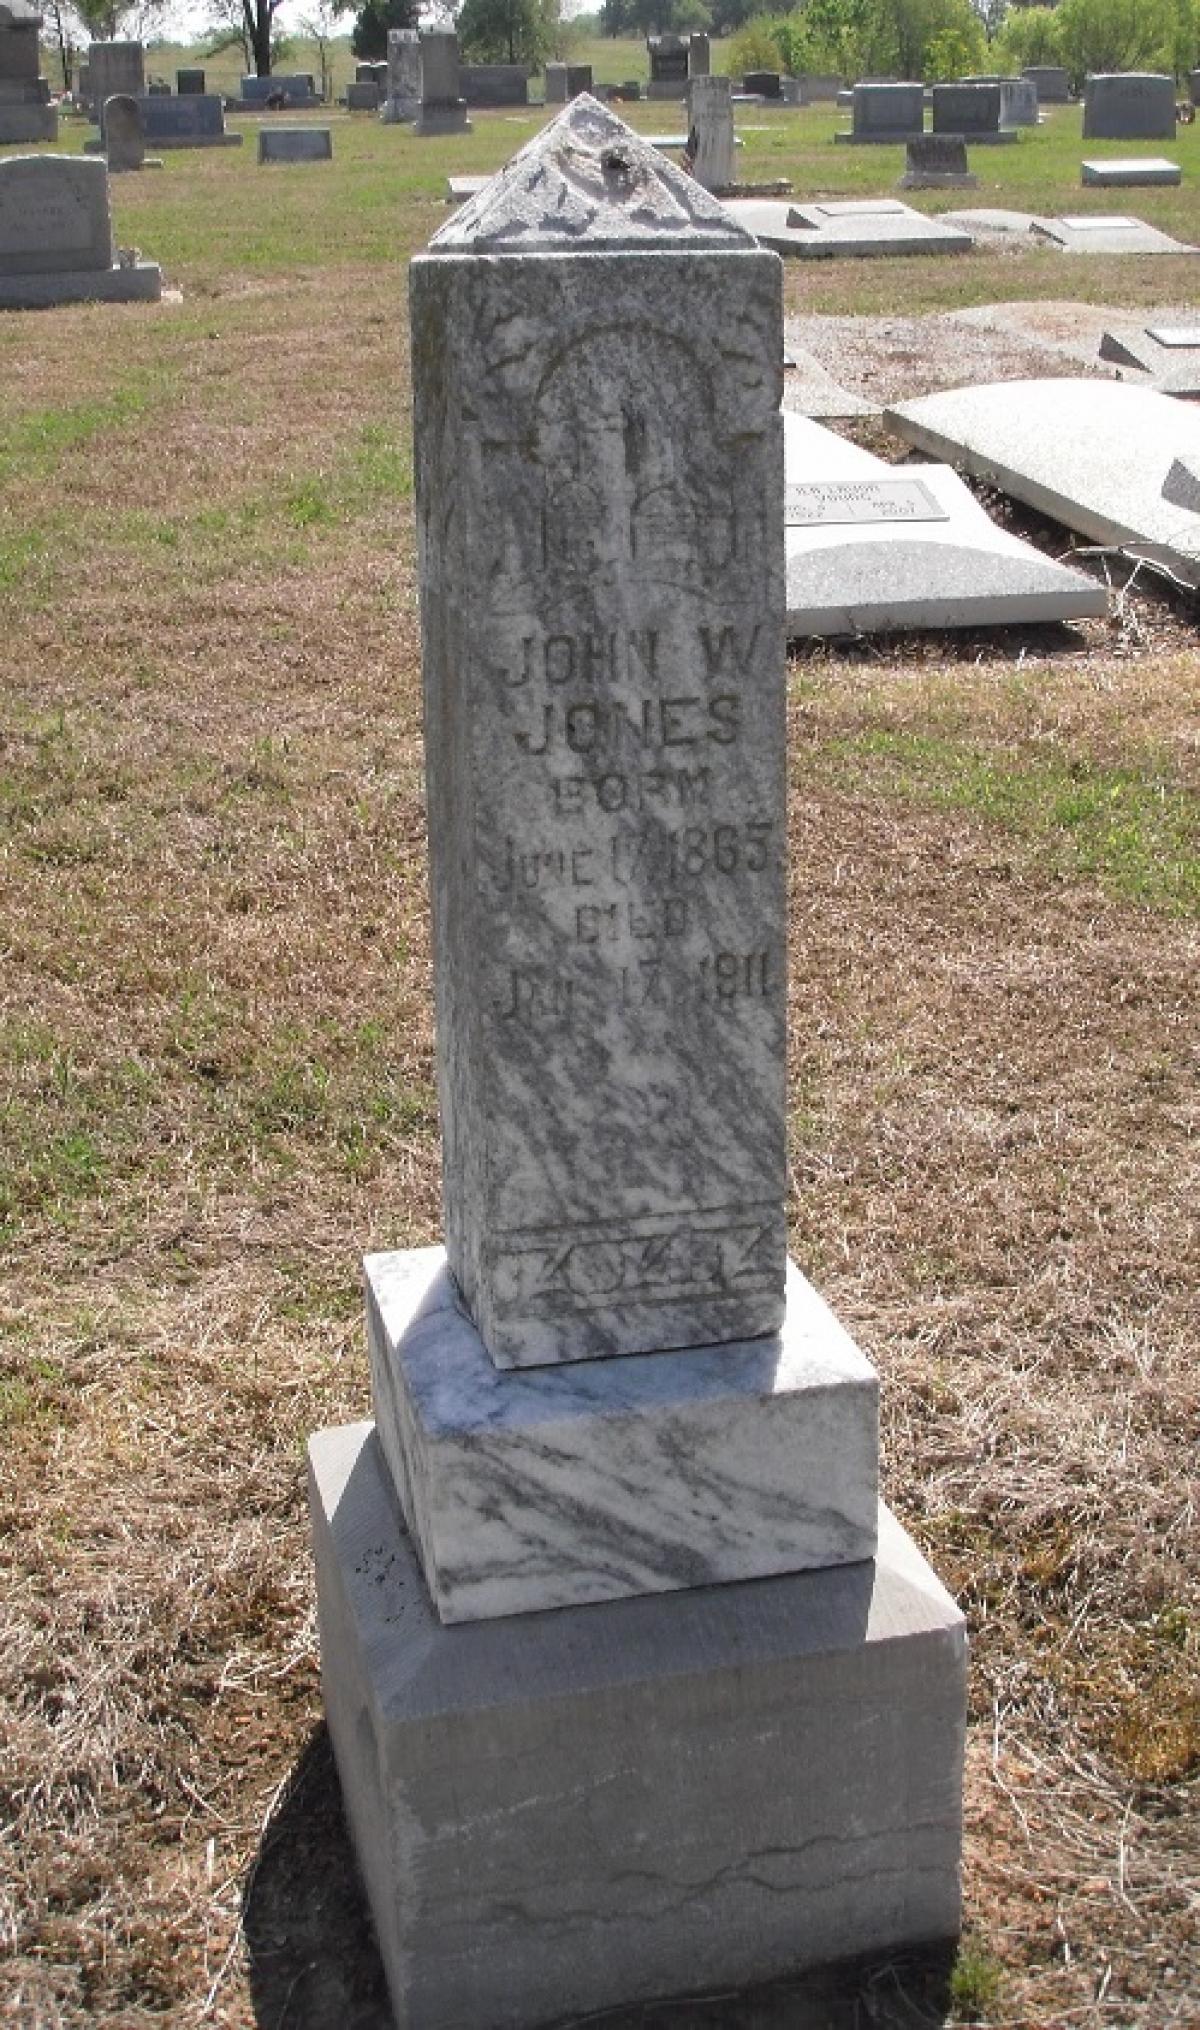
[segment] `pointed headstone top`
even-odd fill
[[[428,253],[534,253],[566,251],[740,250],[756,248],[757,242],[716,200],[593,97],[581,93],[431,238]]]

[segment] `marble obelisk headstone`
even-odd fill
[[[649,1999],[744,1986],[806,1966],[947,1936],[958,1924],[964,1656],[962,1617],[877,1498],[877,1386],[872,1368],[793,1265],[783,1255],[783,513],[781,268],[704,191],[590,98],[577,99],[414,260],[410,274],[429,812],[450,1270],[437,1247],[374,1255],[365,1264],[374,1421],[313,1438],[311,1493],[325,1702],[345,1803],[399,2022],[433,2030],[502,2023],[516,2030]]]
[[[411,269],[427,700],[428,781],[449,1263],[490,1353],[504,1367],[751,1338],[779,1328],[784,1286],[784,671],[779,391],[774,361],[782,356],[779,265],[695,183],[630,141],[627,128],[593,100],[579,101],[441,230]]]

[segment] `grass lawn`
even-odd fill
[[[369,1414],[357,1265],[362,1251],[437,1239],[440,1215],[425,873],[405,264],[443,218],[446,173],[498,166],[541,117],[478,115],[471,135],[438,142],[335,112],[332,166],[258,169],[253,148],[168,154],[162,171],[113,181],[117,237],[161,261],[173,294],[159,306],[90,306],[0,317],[0,921],[0,1389],[5,1735],[0,2014],[23,2025],[382,2025],[382,1994],[349,1864],[322,1729],[302,1465],[309,1431]],[[1196,1913],[1200,1626],[1195,1554],[1200,848],[1195,613],[1142,591],[1089,629],[808,649],[791,666],[793,1252],[882,1370],[886,1493],[969,1612],[973,1647],[964,1948],[947,2005],[952,2021],[1151,2030],[1200,2018]],[[954,260],[792,265],[790,310],[911,316],[951,305],[1039,297],[1145,305],[1191,289],[1192,264],[979,252]],[[1080,113],[1064,108],[1011,149],[976,150],[981,202],[1037,211],[1127,211],[1194,238],[1200,128],[1179,131],[1182,190],[1080,191]],[[891,190],[902,151],[834,148],[832,111],[745,114],[741,174],[842,195]],[[942,2022],[899,1969],[858,1997],[857,2023]],[[800,2025],[796,2001],[693,2013],[695,2023]],[[643,132],[673,125],[681,108],[633,108]]]

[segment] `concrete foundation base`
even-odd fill
[[[811,1966],[952,1936],[958,1928],[961,1783],[965,1713],[965,1641],[962,1617],[903,1530],[881,1510],[877,1558],[859,1565],[449,1627],[439,1624],[403,1527],[373,1425],[322,1432],[311,1442],[311,1489],[325,1705],[353,1836],[401,2030],[524,2030],[592,2010],[757,1983]]]
[[[22,309],[51,307],[85,301],[159,301],[162,293],[162,275],[160,267],[154,263],[139,261],[129,266],[116,265],[106,269],[0,276],[0,309]]]
[[[227,132],[220,134],[197,134],[174,136],[156,135],[153,140],[153,147],[165,151],[177,151],[186,149],[223,148],[238,147],[244,144],[244,134]],[[91,138],[84,141],[83,152],[89,155],[101,155],[105,153],[106,144],[103,138]]]

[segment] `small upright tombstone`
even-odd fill
[[[962,135],[931,133],[909,138],[906,144],[906,169],[898,187],[905,189],[944,188],[978,188],[978,179],[969,169],[966,143]]]
[[[415,123],[415,132],[420,138],[470,131],[470,123],[465,99],[461,95],[459,77],[459,45],[457,36],[453,31],[432,30],[421,32],[419,40],[420,70],[420,103]]]
[[[99,126],[104,104],[112,96],[132,96],[138,98],[146,96],[145,53],[141,41],[92,42],[88,51],[89,90],[93,117]]]
[[[103,128],[107,166],[110,174],[140,170],[145,165],[145,135],[138,101],[130,95],[111,95],[103,107]]]
[[[1174,138],[1176,129],[1175,79],[1167,74],[1135,73],[1092,74],[1085,82],[1083,138],[1159,139]]]
[[[703,31],[694,31],[689,34],[688,49],[688,79],[709,76],[711,71],[711,52],[709,35]]]
[[[567,65],[560,61],[547,61],[544,69],[545,91],[545,102],[548,107],[564,105],[568,100],[567,81]]]
[[[304,163],[331,160],[333,155],[332,133],[329,128],[307,127],[261,127],[258,136],[258,164],[275,163]]]
[[[965,1662],[962,1618],[901,1528],[877,1504],[873,1374],[860,1352],[785,1256],[786,829],[781,267],[714,199],[592,99],[578,98],[442,229],[410,273],[434,963],[448,1247],[372,1256],[365,1265],[376,1420],[313,1438],[311,1491],[325,1711],[398,2021],[427,2029],[556,2021],[947,1937],[958,1929]]]
[[[834,138],[839,142],[858,144],[899,144],[924,130],[924,86],[918,82],[867,82],[855,84],[851,97],[852,125],[850,133],[838,133]]]
[[[416,121],[420,107],[421,80],[420,37],[416,30],[388,30],[387,81],[386,94],[379,116],[382,124],[408,124]]]
[[[106,168],[104,160],[44,154],[0,158],[0,308],[35,308],[82,301],[159,300],[163,281],[159,266],[114,249]]]
[[[679,35],[672,33],[647,35],[646,42],[650,68],[650,76],[647,92],[647,98],[660,100],[684,98],[689,74],[689,46]]]
[[[40,34],[43,16],[29,0],[0,0],[0,146],[58,140],[58,109],[50,103],[49,82],[40,75]]]
[[[206,72],[199,68],[187,68],[176,70],[176,91],[179,96],[198,96],[206,94]]]
[[[992,144],[1017,141],[1016,130],[1002,128],[1001,119],[1003,107],[1002,88],[999,83],[972,83],[936,83],[931,90],[932,130],[936,134],[957,135],[976,144]]]
[[[1027,66],[1021,74],[1033,85],[1039,104],[1067,104],[1070,100],[1070,74],[1064,66]]]
[[[735,135],[730,79],[726,76],[700,75],[688,80],[689,129],[686,154],[692,175],[710,192],[728,191],[734,183]]]

